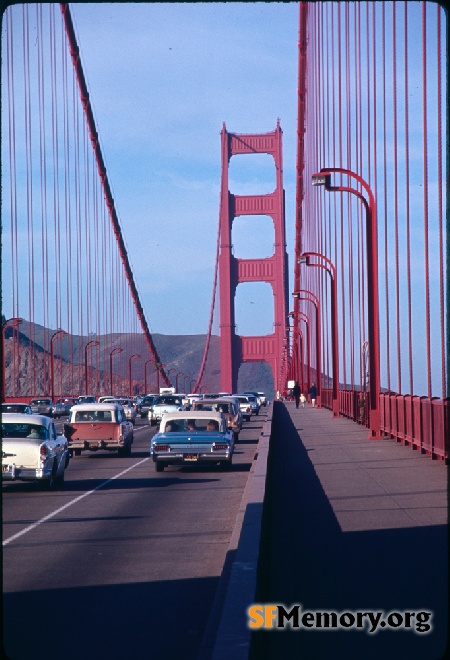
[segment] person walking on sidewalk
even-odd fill
[[[305,407],[306,399],[305,395],[302,392],[300,395],[300,401],[301,405],[303,408]]]
[[[292,391],[295,401],[296,409],[300,408],[299,407],[299,403],[301,391],[300,387],[297,381],[296,381]]]
[[[312,406],[314,409],[315,405],[317,396],[317,389],[314,382],[313,382],[308,392],[309,393]]]

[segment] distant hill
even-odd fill
[[[113,356],[113,376],[114,392],[118,394],[129,394],[129,359],[133,354],[149,355],[144,336],[140,334],[115,334],[101,337],[92,336],[84,337],[68,335],[61,341],[54,341],[55,396],[76,394],[85,391],[85,347],[89,340],[100,340],[100,347],[90,352],[88,375],[89,381],[88,390],[101,394],[110,392],[110,355],[112,350],[119,347],[123,349],[121,353]],[[8,328],[5,333],[5,380],[7,396],[49,395],[51,386],[50,339],[55,330],[25,321],[19,326],[20,351],[14,349],[13,328]],[[179,389],[183,389],[185,376],[190,375],[195,382],[203,357],[206,335],[165,335],[156,333],[151,335],[162,363],[168,366],[164,369],[175,368],[169,376],[174,385],[176,372],[184,372],[179,378]],[[272,373],[269,365],[262,363],[246,363],[241,366],[238,385],[238,390],[253,389],[265,391],[269,399],[273,400],[274,392]],[[212,335],[202,384],[208,391],[220,391],[220,337]],[[145,359],[134,359],[132,363],[133,392],[144,393],[145,382],[144,371]],[[152,370],[152,364],[147,364],[147,389],[153,392],[156,388],[156,375]],[[12,368],[14,363],[19,366],[20,374],[17,380],[17,370]],[[188,388],[191,381],[185,381]],[[16,373],[16,383],[12,381]]]

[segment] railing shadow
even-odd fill
[[[426,634],[420,634],[411,629],[382,629],[371,635],[364,631],[348,630],[259,630],[252,633],[250,660],[277,660],[295,658],[324,660],[374,658],[386,660],[402,657],[427,659],[443,657],[447,641],[448,607],[447,571],[448,553],[447,527],[442,525],[343,533],[303,443],[284,405],[280,404],[275,407],[269,456],[255,603],[301,604],[303,611],[325,611],[352,612],[357,611],[408,612],[433,611],[433,630]]]

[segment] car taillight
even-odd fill
[[[162,445],[155,445],[154,450],[157,451],[167,451],[169,450],[169,446],[168,445],[164,445],[160,444]]]
[[[46,445],[41,445],[40,448],[40,455],[42,456],[46,456],[48,453],[48,449]]]
[[[251,410],[251,409],[249,406],[246,411],[246,412],[250,412]]]
[[[227,444],[214,444],[213,446],[213,450],[217,450],[221,451],[229,449]]]

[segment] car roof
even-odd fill
[[[47,416],[35,414],[13,413],[3,413],[2,416],[2,422],[12,422],[17,423],[36,424],[42,426],[48,427],[52,424],[52,420]]]
[[[2,407],[8,407],[19,406],[30,407],[30,404],[28,403],[19,402],[15,403],[11,402],[11,403],[4,402],[0,405],[2,405]]]
[[[223,419],[223,413],[219,412],[211,411],[177,411],[172,413],[166,413],[164,416],[164,422],[167,422],[170,418],[171,420],[182,419],[208,419],[215,420],[219,421]]]
[[[215,404],[226,403],[230,403],[230,401],[236,403],[235,397],[222,397],[210,399],[203,399],[198,403],[205,404],[210,404],[208,403]]]
[[[81,403],[76,405],[71,408],[71,412],[84,411],[109,410],[114,410],[122,407],[121,404],[104,402],[105,403]]]

